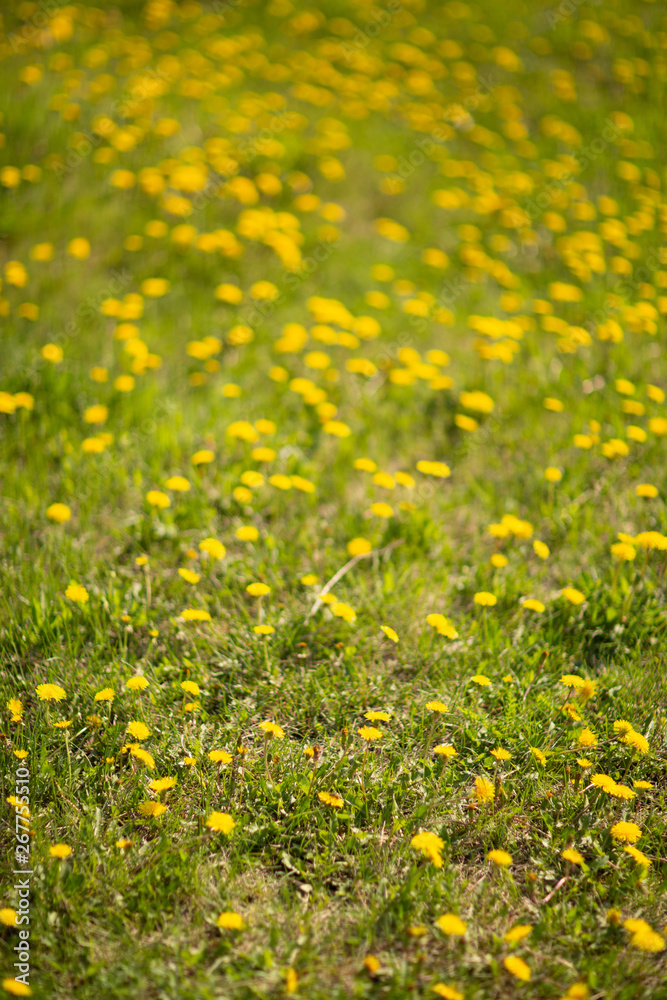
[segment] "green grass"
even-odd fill
[[[657,2],[561,7],[404,1],[390,9],[332,0],[316,6],[271,2],[55,7],[46,35],[38,4],[14,4],[0,38],[1,357],[0,749],[3,801],[12,794],[22,749],[30,772],[30,987],[35,997],[94,998],[427,998],[440,983],[468,999],[666,1000],[667,708],[665,688],[665,317],[667,310],[664,87],[667,76],[667,22]],[[0,908],[17,908],[13,806],[2,810]],[[315,598],[348,561],[356,537],[371,547],[331,588],[349,622]],[[635,861],[609,831],[621,820],[638,824],[648,867]],[[1,977],[12,976],[18,928],[0,923]],[[144,721],[153,769],[127,750],[131,721]],[[423,830],[441,838],[441,868],[410,845]],[[358,731],[373,710],[390,714],[368,750]],[[362,457],[402,480],[389,490],[354,463]],[[610,552],[619,532],[636,539],[634,560],[619,563]],[[631,788],[634,798],[618,798],[589,783],[595,773]],[[466,922],[464,937],[446,936],[435,922],[449,912]],[[560,682],[567,673],[595,682],[588,701]],[[621,741],[620,719],[648,740],[646,754]],[[500,539],[488,530],[508,515],[530,523]],[[232,424],[261,421],[256,442],[229,435]],[[44,682],[64,688],[65,700],[47,703],[35,691]],[[226,545],[224,559],[207,558],[198,546],[208,537]],[[477,802],[474,781],[484,776],[496,790],[493,802]],[[239,286],[243,301],[227,303],[214,294],[222,283]],[[212,812],[232,815],[229,835],[206,826]],[[419,470],[422,460],[447,463],[446,479]],[[503,936],[515,925],[531,925],[531,934],[512,945]],[[226,911],[243,917],[239,932],[216,926]],[[444,614],[456,631],[442,636],[426,620]],[[444,269],[423,260],[427,247],[448,254]],[[297,323],[308,336],[285,345],[284,326]],[[252,298],[258,281],[272,283],[274,301]],[[656,934],[633,937],[630,918],[645,920]],[[529,982],[512,975],[511,955],[528,964]],[[511,853],[506,870],[486,859],[493,848]],[[54,502],[71,508],[64,524],[46,515]],[[77,237],[90,241],[85,260],[67,252]],[[267,741],[258,726],[269,719],[285,733]],[[167,280],[166,294],[152,298],[144,281]],[[85,604],[66,597],[71,582],[86,587]],[[178,782],[158,795],[147,784],[165,776]],[[52,260],[34,260],[32,247],[52,244]],[[85,419],[94,404],[109,410],[101,424]],[[159,800],[167,810],[150,818],[139,807]],[[207,611],[210,621],[186,621],[185,608]],[[561,857],[568,846],[582,853],[583,868]],[[165,486],[173,475],[188,478],[186,493]],[[147,502],[154,489],[170,498],[164,509]],[[125,687],[138,674],[149,683],[141,694]],[[570,585],[586,598],[574,605],[561,594]],[[271,588],[261,599],[246,592],[254,581]],[[256,527],[256,541],[236,537],[241,526]],[[521,608],[528,597],[543,602],[543,613]],[[639,483],[657,487],[654,499],[636,494]],[[215,456],[209,464],[191,464],[202,448]],[[449,706],[442,716],[425,707],[434,698]],[[72,848],[64,860],[49,854],[56,843]],[[56,344],[63,359],[50,362],[42,349]],[[390,239],[382,218],[406,227]],[[452,759],[432,752],[441,743],[456,748]],[[227,750],[229,764],[211,762],[212,750]],[[121,392],[114,381],[129,374],[135,385]],[[557,283],[577,292],[565,302]]]

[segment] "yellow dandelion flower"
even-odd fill
[[[128,734],[136,740],[142,741],[148,739],[151,733],[148,727],[142,721],[131,721],[128,725],[126,730]]]
[[[279,739],[283,739],[285,735],[285,731],[277,724],[269,720],[265,720],[259,724],[258,728],[268,736],[273,736]]]
[[[509,944],[516,943],[524,939],[531,934],[533,929],[532,925],[516,925],[504,934],[504,941]]]
[[[135,691],[140,691],[145,689],[149,684],[145,677],[141,676],[136,676],[131,678],[127,681],[125,686],[130,690]]]
[[[506,970],[513,976],[521,981],[528,982],[531,977],[531,972],[530,968],[525,961],[517,956],[507,956],[502,962]]]
[[[497,602],[497,598],[493,593],[481,591],[475,594],[474,597],[474,603],[481,606],[494,606]]]
[[[612,837],[617,840],[628,843],[633,844],[642,837],[642,832],[639,826],[631,822],[622,821],[612,826],[610,832]]]
[[[245,924],[241,915],[232,911],[221,913],[217,919],[216,924],[218,928],[225,930],[241,931],[245,928]]]
[[[493,849],[487,853],[487,859],[491,861],[499,867],[509,867],[513,862],[513,858],[511,854],[501,849]]]
[[[478,777],[475,778],[475,783],[473,793],[478,802],[483,803],[481,804],[492,802],[495,797],[495,791],[493,783],[484,777]]]
[[[452,986],[442,983],[437,983],[431,987],[432,991],[445,1000],[464,1000],[464,994]]]
[[[436,926],[440,929],[442,933],[448,936],[464,936],[467,929],[467,924],[454,914],[448,913],[439,917],[435,922]]]
[[[147,818],[157,818],[163,814],[166,811],[167,807],[162,803],[154,801],[145,801],[139,805],[138,810],[140,815]]]
[[[57,684],[41,684],[36,687],[36,692],[40,700],[45,701],[61,701],[67,696],[65,690]]]
[[[64,843],[58,843],[49,847],[49,853],[52,857],[63,860],[72,854],[72,850],[70,846]]]
[[[231,815],[226,813],[216,812],[215,811],[210,814],[205,824],[214,832],[222,833],[227,836],[232,832],[236,825]]]
[[[46,511],[46,517],[57,523],[61,524],[70,520],[71,516],[71,511],[70,507],[62,503],[54,503],[49,506]]]

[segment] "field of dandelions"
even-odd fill
[[[0,32],[0,774],[0,983],[6,995],[65,1000],[250,1000],[256,998],[427,1000],[665,1000],[667,996],[667,472],[667,124],[667,17],[660,1],[364,0],[123,0],[113,5],[37,0],[6,5]]]

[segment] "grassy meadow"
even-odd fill
[[[473,2],[297,0],[122,0],[113,6],[45,0],[6,4],[0,31],[0,775],[0,981],[6,995],[67,1000],[247,1000],[261,998],[424,1000],[667,1000],[667,508],[667,169],[667,15],[659,0]]]

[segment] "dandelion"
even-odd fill
[[[475,593],[474,598],[474,603],[483,606],[493,606],[497,603],[497,599],[495,595],[489,592],[482,592]]]
[[[171,500],[166,494],[158,490],[150,490],[146,495],[146,500],[150,506],[160,509],[165,509],[171,506]]]
[[[38,685],[36,689],[36,692],[40,700],[45,701],[61,701],[67,696],[65,690],[58,685],[47,683]]]
[[[58,843],[49,847],[49,855],[60,860],[63,860],[72,854],[72,850],[70,846],[65,843]]]
[[[464,994],[452,986],[442,983],[437,983],[432,986],[432,991],[445,1000],[464,1000]]]
[[[503,959],[503,965],[508,972],[517,979],[524,982],[528,982],[531,977],[531,971],[526,962],[517,956],[509,956]]]
[[[122,838],[116,841],[115,846],[119,849],[124,851],[128,849],[132,846],[132,842],[130,839]]]
[[[228,764],[232,762],[233,756],[225,750],[213,750],[208,753],[209,758],[213,763]]]
[[[522,607],[527,609],[532,610],[538,613],[542,613],[545,609],[545,605],[539,600],[530,598],[522,602]]]
[[[13,722],[20,722],[23,714],[23,704],[19,699],[11,698],[6,703],[7,710],[11,713]]]
[[[322,791],[317,794],[319,799],[319,800],[330,807],[338,809],[344,805],[344,800],[341,798],[331,793]]]
[[[642,837],[642,832],[639,826],[632,822],[621,821],[614,825],[610,831],[612,837],[616,840],[627,843],[633,844]]]
[[[511,944],[517,943],[531,934],[533,929],[532,925],[516,925],[506,932],[503,938],[506,943]]]
[[[207,555],[210,559],[220,561],[226,556],[226,548],[221,542],[214,538],[210,537],[203,540],[199,543],[199,550]]]
[[[467,929],[467,924],[454,914],[448,913],[439,917],[435,922],[436,926],[447,936],[464,936]]]
[[[392,642],[397,643],[399,642],[399,638],[396,632],[391,627],[386,625],[382,625],[381,629],[384,633]]]
[[[578,744],[583,747],[593,747],[598,744],[598,740],[594,733],[588,728],[584,728],[577,739]]]
[[[266,584],[259,582],[253,582],[246,587],[246,592],[253,597],[260,597],[268,594],[271,592],[271,588]]]
[[[626,845],[623,849],[625,853],[629,854],[640,866],[647,868],[651,866],[652,862],[645,854],[635,847],[631,845]]]
[[[142,721],[131,721],[128,725],[126,731],[128,734],[136,740],[141,741],[148,739],[151,733],[148,727]]]
[[[275,628],[268,624],[261,624],[253,627],[253,633],[260,635],[269,635],[275,633]]]
[[[125,686],[130,690],[135,691],[141,691],[150,685],[144,676],[136,676],[131,678],[127,681]]]
[[[189,583],[194,585],[199,582],[200,578],[200,574],[186,568],[179,568],[178,572],[182,579]]]
[[[380,962],[375,955],[367,955],[364,960],[364,965],[367,970],[371,975],[375,975],[380,968]]]
[[[542,765],[546,765],[547,759],[543,751],[538,748],[534,747],[529,747],[530,752],[538,761]]]
[[[450,759],[459,755],[453,746],[441,744],[436,746],[433,751],[435,754],[443,756]]]
[[[199,685],[195,682],[188,680],[181,682],[180,686],[183,691],[195,697],[199,696],[200,692]]]
[[[283,739],[285,735],[284,730],[277,724],[269,720],[267,720],[259,724],[258,728],[268,736],[274,736],[279,739]]]
[[[500,867],[509,867],[513,862],[513,858],[511,854],[501,849],[493,849],[487,853],[486,857],[495,864]]]
[[[132,743],[127,748],[132,756],[141,761],[149,770],[153,770],[155,767],[155,761],[153,756],[147,751],[140,747],[138,743]]]
[[[356,620],[356,613],[352,607],[348,604],[343,602],[335,602],[330,605],[330,610],[335,616],[343,618],[346,621],[351,623]]]
[[[368,743],[381,739],[384,733],[372,726],[365,726],[358,729],[358,733],[362,739]]]
[[[158,794],[171,789],[177,784],[177,779],[172,777],[165,777],[167,778],[155,779],[149,783],[148,788]]]
[[[181,612],[180,616],[186,621],[199,621],[206,622],[211,621],[211,616],[209,612],[203,609],[184,608]]]
[[[635,933],[630,940],[630,945],[642,951],[652,953],[662,951],[665,947],[665,939],[654,930]]]
[[[154,801],[144,801],[138,806],[138,811],[141,816],[148,818],[157,818],[163,814],[166,811],[167,807],[162,803]]]
[[[645,737],[633,730],[629,730],[621,738],[621,742],[630,745],[642,755],[648,754],[649,749],[649,744]]]
[[[15,926],[16,923],[17,911],[11,908],[6,907],[4,908],[0,908],[0,923],[4,926]]]
[[[89,595],[87,589],[76,583],[70,583],[66,590],[65,595],[67,598],[76,603],[85,604],[89,601]]]
[[[576,697],[580,704],[584,705],[597,694],[597,684],[593,679],[585,678],[583,684],[578,691]]]
[[[436,868],[442,868],[443,864],[441,853],[444,847],[444,841],[433,832],[424,831],[412,837],[410,844],[412,848],[419,851],[431,861]]]
[[[245,924],[241,915],[232,911],[222,913],[217,917],[216,926],[221,929],[226,930],[242,931],[245,927]]]
[[[60,524],[65,523],[71,519],[71,509],[66,504],[60,503],[53,503],[46,509],[46,516],[53,521]]]
[[[22,981],[11,977],[7,977],[2,980],[2,988],[8,993],[14,996],[24,997],[28,997],[32,995],[32,991],[31,987]]]
[[[228,836],[237,825],[230,814],[213,811],[209,816],[206,822],[207,827],[214,832],[223,834]]]
[[[569,586],[562,589],[561,594],[568,602],[574,605],[579,605],[585,602],[586,596],[580,591],[570,586]]]
[[[567,848],[561,852],[561,857],[565,860],[574,865],[579,867],[586,868],[584,857],[580,852],[573,848]]]
[[[111,688],[104,688],[95,694],[94,701],[99,702],[105,701],[110,702],[114,700],[115,694],[114,690]]]
[[[392,517],[394,513],[393,508],[388,504],[384,502],[376,502],[371,505],[370,510],[376,516],[384,519],[388,519]]]
[[[352,557],[368,554],[372,549],[372,545],[367,539],[359,537],[353,539],[347,543],[347,548],[348,554]]]
[[[471,679],[471,681],[482,687],[486,687],[491,685],[490,679],[484,675],[476,674]]]
[[[497,748],[490,751],[491,755],[495,757],[499,761],[506,761],[512,759],[512,754],[506,750],[502,748]]]
[[[235,534],[237,538],[242,541],[248,541],[253,542],[258,539],[259,535],[257,528],[250,526],[243,526],[238,528]]]
[[[495,789],[493,783],[484,777],[479,776],[475,778],[475,783],[473,793],[478,802],[482,804],[485,804],[493,801],[495,797]]]

